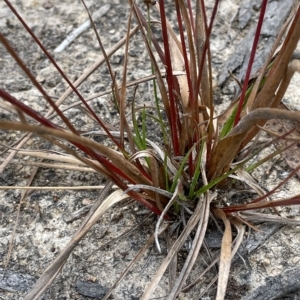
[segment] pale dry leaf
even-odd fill
[[[101,203],[101,196],[90,211],[90,212],[84,220],[79,228],[72,238],[68,243],[61,253],[54,259],[41,276],[25,297],[24,300],[36,300],[44,293],[47,288],[53,281],[58,274],[68,258],[71,253],[81,240],[91,228],[110,207],[115,204],[129,197],[128,195],[124,194],[122,190],[117,190],[109,196]],[[110,184],[101,192],[105,195],[107,191],[111,188],[112,184]]]
[[[271,131],[276,132],[279,134],[282,134],[295,128],[295,130],[288,136],[291,138],[295,138],[300,139],[300,122],[296,120],[292,121],[293,120],[280,120],[274,119],[266,122],[265,128]],[[292,169],[296,169],[300,164],[300,143],[298,143],[281,154],[287,163]],[[285,147],[289,142],[279,139],[273,145],[278,149]],[[300,171],[298,171],[297,174],[300,179]],[[281,108],[286,109],[282,104]]]
[[[262,196],[266,193],[252,177],[249,173],[244,170],[240,169],[236,171],[237,175],[229,175],[230,178],[232,178],[236,179],[245,183],[253,189],[258,195]]]
[[[214,213],[220,218],[223,220],[225,227],[224,233],[223,235],[221,248],[220,259],[220,263],[218,283],[217,293],[216,300],[223,300],[225,297],[227,284],[228,282],[229,274],[231,263],[232,254],[231,250],[232,244],[232,233],[231,226],[230,222],[225,214],[222,210],[217,209]]]
[[[142,294],[141,300],[146,300],[151,299],[153,293],[166,270],[175,255],[176,255],[183,245],[187,238],[198,223],[201,217],[201,215],[204,209],[204,205],[203,201],[199,201],[193,214],[184,228],[178,239],[175,242],[173,246],[169,251],[168,254],[158,269],[152,280],[145,290],[143,296]]]

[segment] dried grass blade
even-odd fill
[[[242,169],[238,170],[237,171],[237,176],[233,175],[230,175],[227,177],[236,179],[239,181],[241,181],[245,183],[253,189],[257,194],[261,196],[265,195],[265,191],[256,183],[249,173]]]
[[[0,42],[4,45],[6,49],[16,62],[33,84],[43,96],[50,105],[52,108],[59,116],[66,125],[73,133],[77,133],[76,129],[75,128],[69,121],[67,117],[61,112],[59,108],[36,79],[35,77],[20,57],[13,48],[8,41],[0,31]],[[5,0],[6,3],[15,14],[18,18],[21,18],[17,12],[15,10],[8,1]],[[27,29],[28,27],[25,22],[21,19],[22,21],[23,26]]]
[[[247,107],[250,112],[252,110],[252,106],[258,91],[261,82],[266,73],[268,67],[273,58],[276,54],[276,50],[281,41],[283,36],[287,29],[287,28],[291,21],[295,12],[295,7],[291,11],[290,15],[283,25],[275,41],[263,67],[259,70],[259,74],[255,81],[255,83],[252,89],[248,99],[247,102]]]
[[[86,146],[100,152],[103,155],[109,159],[117,166],[126,174],[130,177],[136,182],[151,185],[151,182],[141,174],[139,170],[132,164],[119,154],[113,151],[109,148],[102,145],[90,139],[75,135],[71,133],[45,127],[31,125],[14,122],[10,122],[0,121],[0,128],[4,129],[25,131],[29,131],[34,132],[41,135],[49,135],[67,140],[71,142],[78,143]]]
[[[215,266],[218,261],[219,261],[220,257],[218,255],[218,257],[214,259],[206,269],[200,274],[196,280],[195,280],[190,284],[182,288],[182,290],[180,291],[185,293],[191,290],[191,288],[192,288],[201,281],[201,278],[214,266]],[[216,277],[212,280],[216,280],[214,282],[217,280],[218,276],[217,274]],[[200,296],[201,299],[203,292]]]
[[[49,136],[44,136],[44,139],[48,140],[51,144],[56,145],[67,152],[68,153],[75,157],[77,159],[83,162],[85,165],[90,167],[98,172],[98,173],[103,175],[107,177],[105,178],[111,178],[110,176],[110,172],[107,171],[107,168],[106,168],[98,163],[98,162],[92,160],[84,157],[84,156],[78,154],[77,151],[74,150],[64,144],[58,140],[53,138]]]
[[[255,101],[253,104],[253,109],[266,106],[269,107],[272,105],[272,101],[270,104],[270,96],[274,95],[281,81],[284,76],[291,57],[296,47],[300,37],[300,6],[298,3],[298,8],[285,41],[278,55],[275,60],[272,68],[266,82],[262,88]]]
[[[299,205],[300,203],[300,194],[299,194],[292,197],[283,199],[276,200],[271,202],[267,201],[253,202],[248,204],[232,206],[227,208],[225,208],[222,210],[226,213],[230,213],[244,211],[260,209],[267,208],[272,208],[280,206]]]
[[[167,20],[166,16],[165,5],[163,1],[159,1],[158,5],[159,5],[162,35],[163,39],[163,43],[165,54],[166,78],[167,85],[168,89],[168,103],[170,108],[169,123],[171,135],[171,140],[173,148],[174,154],[176,156],[180,155],[179,138],[180,124],[178,107],[175,94],[176,88],[178,87],[178,83],[174,80],[173,71],[174,66],[172,65],[169,38],[167,27]]]
[[[173,194],[163,189],[160,189],[160,188],[147,185],[140,184],[136,184],[131,186],[125,190],[124,189],[124,193],[127,193],[132,190],[139,190],[137,189],[149,190],[162,195],[166,197],[171,199],[173,196]]]
[[[232,250],[231,258],[232,260],[234,256],[237,252],[243,240],[245,232],[245,226],[238,220],[240,219],[233,219],[229,221],[236,227],[237,231],[237,235],[235,239],[234,240],[234,246]]]
[[[120,121],[120,133],[121,131],[120,140],[120,148],[124,150],[124,126],[126,122],[125,114],[126,90],[126,84],[127,66],[128,50],[129,40],[129,36],[131,20],[131,13],[130,13],[128,21],[127,36],[125,45],[124,66],[123,71],[123,75],[121,89],[121,94],[114,79],[115,76],[112,70],[111,63],[110,65],[109,59],[104,48],[94,22],[90,13],[84,1],[82,0],[88,14],[99,44],[106,61],[110,74],[113,83],[113,87],[114,93],[117,99],[119,107]],[[130,130],[126,130],[129,134]],[[126,128],[128,129],[128,123]]]
[[[272,101],[272,107],[279,107],[284,95],[286,91],[295,72],[300,72],[300,61],[298,60],[292,60],[288,67],[277,91]],[[253,134],[253,133],[258,131],[259,129],[258,128],[254,128],[248,135],[245,140],[246,141],[241,144],[245,144],[249,139]],[[259,122],[259,125],[262,126],[265,124],[265,120],[264,122]],[[252,135],[251,134],[252,131]]]
[[[136,86],[141,83],[149,81],[154,79],[157,77],[154,75],[147,75],[149,76],[144,76],[143,78],[132,81],[126,84],[127,89],[129,87]],[[103,92],[94,94],[94,95],[88,97],[86,100],[88,102],[96,98],[104,96],[108,94],[111,94],[111,89],[110,89]],[[65,111],[77,106],[81,105],[82,103],[81,101],[77,101],[66,107],[61,109],[62,112],[66,112]],[[172,73],[176,76],[179,76],[184,75],[187,73],[180,71],[175,71]],[[165,78],[166,76],[163,69],[159,72],[162,74],[162,78]],[[105,122],[104,123],[108,129],[111,125]],[[52,119],[51,118],[55,117],[55,115],[52,115],[48,118]],[[121,87],[119,84],[118,89],[121,89]]]
[[[61,154],[61,155],[51,153],[47,151],[46,152],[42,151],[31,151],[20,149],[19,151],[18,149],[18,154],[26,156],[35,157],[37,158],[51,160],[64,163],[68,163],[74,165],[82,165],[80,166],[86,165],[86,164],[79,160],[71,156],[65,154]]]
[[[231,259],[233,258],[240,246],[243,240],[244,235],[245,231],[245,228],[239,220],[234,219],[230,221],[236,226],[238,233],[233,243],[234,245],[231,255]],[[202,277],[220,260],[220,256],[216,257],[212,262],[196,280],[181,290],[183,292],[187,292],[194,286],[198,283],[199,283]],[[197,299],[198,300],[202,299],[202,297],[211,286],[217,281],[219,274],[217,274],[207,287],[199,296]]]
[[[0,190],[55,190],[91,190],[102,189],[106,186],[102,185],[98,185],[100,186],[46,186],[48,187],[42,186],[0,186]],[[119,187],[115,185],[111,188],[117,188]],[[40,166],[38,165],[37,167],[39,168]]]
[[[175,175],[177,172],[177,170],[168,156],[166,156],[166,154],[160,147],[150,140],[148,139],[146,139],[147,144],[149,144],[157,153],[161,159],[163,161],[167,160],[166,161],[168,169],[171,173],[173,175]]]
[[[86,10],[93,28],[99,45],[103,54],[110,74],[112,82],[113,90],[119,104],[120,102],[120,97],[116,82],[115,81],[115,74],[112,69],[109,59],[106,53],[106,51],[103,45],[100,37],[97,30],[94,22],[88,8],[87,7],[84,0],[81,0]],[[89,105],[83,97],[78,93],[76,88],[74,86],[74,91],[79,98],[97,122],[107,133],[110,138],[119,149],[123,151],[124,147],[116,140],[114,138],[110,133],[110,132],[102,120]],[[72,83],[68,80],[66,80],[71,87],[73,88]]]
[[[157,81],[160,91],[166,112],[167,115],[170,121],[170,108],[167,91],[160,71],[157,62],[149,44],[147,35],[144,31],[143,29],[143,25],[142,21],[141,14],[134,1],[133,0],[129,0],[131,7],[133,7],[136,19],[139,25],[140,30],[142,34],[144,42],[154,68],[154,73],[156,77]],[[147,24],[146,22],[146,26],[147,28]]]
[[[273,144],[277,150],[276,152],[280,152],[282,156],[290,167],[294,169],[298,166],[300,154],[300,121],[286,121],[272,120],[267,123],[262,130],[266,131],[269,135],[277,137]],[[287,130],[289,134],[284,137],[280,138],[277,133],[283,130]],[[294,141],[290,145],[287,141]],[[300,179],[300,172],[296,173]],[[286,108],[282,103],[280,107]],[[272,131],[268,130],[269,127]]]
[[[242,90],[241,93],[239,103],[235,117],[234,124],[233,126],[236,126],[240,120],[242,109],[246,100],[245,97],[248,86],[249,78],[250,80],[251,71],[254,61],[256,51],[262,27],[268,1],[267,0],[263,0],[261,5],[259,19],[257,24],[257,28],[255,32],[255,36],[253,42],[249,60],[245,77]]]
[[[169,275],[169,291],[170,293],[173,288],[175,283],[178,266],[178,258],[176,254],[172,259],[169,265],[168,271]],[[167,251],[172,248],[178,236],[178,232],[176,230],[171,237],[169,234],[166,238],[167,246]]]
[[[96,169],[100,173],[104,174],[108,179],[112,181],[122,189],[125,190],[128,186],[123,179],[132,182],[140,183],[152,186],[151,181],[142,174],[138,168],[117,152],[90,139],[85,138],[60,130],[51,129],[47,127],[42,127],[29,125],[16,122],[0,122],[0,128],[7,129],[25,131],[31,131],[41,135],[53,144],[57,145],[79,159],[84,161],[87,165]],[[82,145],[96,157],[101,163],[101,164],[88,160],[77,154],[77,152],[66,146],[50,136],[54,136],[57,138],[61,138],[70,142],[80,148]],[[159,215],[161,212],[157,207],[140,195],[130,190],[129,195],[152,211]]]
[[[15,148],[17,150],[12,151],[8,156],[2,163],[0,167],[0,175],[9,163],[14,157],[17,154],[18,150],[22,150],[21,149],[28,141],[31,137],[31,134],[26,134],[21,140],[19,143]]]
[[[167,299],[168,300],[176,299],[185,282],[193,267],[197,258],[202,245],[207,228],[209,217],[210,208],[210,204],[214,197],[216,197],[216,194],[210,195],[206,192],[205,199],[204,208],[199,221],[193,243],[187,258],[178,278],[172,290]]]
[[[128,139],[129,137],[129,142],[131,149],[132,152],[134,152],[134,143],[132,135],[132,131],[130,129],[129,125],[125,116],[126,97],[127,77],[128,52],[129,46],[129,42],[130,40],[129,35],[131,23],[132,12],[132,8],[131,8],[128,20],[127,27],[127,37],[125,45],[124,62],[122,81],[120,96],[120,103],[119,107],[120,113],[120,142],[123,147],[124,147],[124,126],[126,129]]]
[[[300,116],[300,112],[285,111],[285,110],[273,108],[260,108],[253,111],[240,121],[239,125],[235,127],[229,135],[229,136],[233,136],[237,135],[241,133],[245,133],[254,126],[255,126],[257,122],[261,120],[278,119],[299,120]]]
[[[272,104],[273,107],[278,107],[286,91],[295,72],[300,72],[300,60],[294,60],[296,59],[292,60],[288,66],[287,70],[282,80],[279,88],[277,92]]]
[[[65,263],[71,253],[85,235],[91,228],[108,209],[113,205],[122,200],[129,197],[120,190],[113,192],[109,197],[105,198],[110,189],[113,184],[109,184],[103,189],[99,198],[87,216],[82,223],[80,227],[74,235],[71,240],[64,249],[53,261],[47,268],[42,275],[38,280],[33,287],[25,297],[24,300],[37,300],[45,291],[53,281]]]
[[[214,151],[208,176],[209,179],[214,179],[220,176],[223,172],[225,168],[227,168],[237,154],[244,139],[246,133],[261,120],[277,119],[281,119],[300,120],[300,112],[293,112],[272,108],[260,108],[255,110],[250,113],[240,121],[238,125],[231,131],[231,133],[221,140],[217,145]]]
[[[300,142],[300,137],[294,136],[296,135],[289,137],[284,137],[276,132],[269,130],[264,127],[260,127],[259,125],[259,128],[267,133],[271,136],[273,136],[280,139],[282,138],[282,140],[296,142]]]
[[[50,168],[56,169],[67,170],[71,170],[85,172],[98,173],[96,172],[99,172],[94,169],[88,167],[84,167],[76,166],[71,164],[57,163],[49,163],[37,162],[27,161],[23,164],[27,166],[32,166],[36,167],[45,168],[52,169]],[[20,165],[20,161],[14,160],[9,162],[11,163],[9,164],[16,165]],[[1,163],[1,159],[0,161]]]
[[[149,300],[152,295],[163,275],[172,259],[178,252],[183,245],[186,239],[190,234],[191,232],[198,223],[200,219],[201,214],[204,208],[204,202],[200,199],[198,202],[197,206],[193,214],[190,218],[187,224],[184,228],[181,234],[174,244],[174,245],[170,250],[168,254],[160,266],[152,280],[145,290],[143,296],[142,294],[141,300]]]
[[[287,218],[276,215],[267,214],[265,213],[261,213],[248,211],[244,211],[240,213],[241,218],[252,222],[265,222],[276,223],[294,225],[300,225],[300,220],[292,219]]]
[[[105,61],[103,57],[101,57],[92,67],[85,72],[83,74],[74,84],[73,87],[71,87],[61,96],[59,100],[54,103],[58,107],[76,87],[78,86],[90,75]],[[117,44],[108,51],[108,57],[110,56],[116,51],[125,43],[126,39],[126,37],[122,38]],[[13,159],[13,158],[16,153],[17,152],[12,152],[6,159],[2,164],[0,167],[0,174],[8,164],[11,159]],[[20,148],[30,139],[31,135],[32,134],[30,134],[23,138],[25,139],[15,148]],[[136,26],[129,34],[130,37],[134,35],[137,31],[138,30],[138,26]],[[45,116],[48,117],[53,113],[54,109],[52,107]]]
[[[111,136],[110,136],[109,131],[101,120],[90,107],[88,104],[76,88],[72,84],[68,78],[57,64],[53,58],[36,36],[26,23],[14,8],[8,0],[5,0],[6,4],[8,5],[11,10],[19,20],[27,31],[32,37],[36,43],[42,50],[61,75],[76,94],[82,102],[94,117],[101,126],[108,134],[112,140],[118,146],[118,142]],[[3,36],[2,36],[0,32],[0,38],[3,43],[9,52],[17,62],[18,64],[23,70],[37,88],[60,117],[68,127],[73,133],[77,133],[76,129],[73,126],[69,121],[63,114],[59,109],[57,105],[52,100],[45,92],[42,87],[35,78],[25,65],[20,58],[10,46]],[[90,15],[89,16],[93,25],[94,25]]]
[[[107,300],[111,294],[112,292],[123,279],[129,272],[142,256],[149,246],[153,243],[155,239],[154,235],[152,235],[141,249],[140,249],[138,253],[128,266],[122,273],[107,293],[102,300]],[[158,234],[159,236],[163,234],[169,226],[169,225],[164,226],[166,227],[161,228]]]
[[[158,237],[159,229],[164,219],[164,217],[167,213],[171,206],[173,205],[177,198],[179,191],[179,189],[183,189],[182,188],[180,180],[177,180],[177,184],[174,192],[171,199],[170,200],[160,215],[155,227],[155,235],[154,233],[155,238],[155,242],[159,253],[161,253],[161,249],[159,244]]]
[[[222,240],[222,243],[220,257],[220,262],[219,273],[217,293],[216,300],[222,300],[225,298],[227,283],[228,281],[231,262],[231,258],[232,236],[231,225],[229,220],[223,211],[222,211],[218,209],[214,211],[214,214],[218,216],[224,222],[225,228]]]
[[[105,60],[104,57],[102,57],[98,60],[87,70],[73,83],[73,86],[77,88],[82,82],[86,79],[98,68],[103,64]],[[126,36],[125,36],[115,45],[107,51],[107,56],[109,57],[115,53],[125,42],[126,40]],[[73,90],[70,86],[63,95],[55,102],[56,106],[60,106],[63,102],[73,91]],[[17,152],[15,151],[9,155],[1,165],[0,168],[0,173],[2,173],[5,168]],[[20,142],[16,147],[16,149],[21,149],[28,141],[31,137],[31,134],[26,134]],[[137,25],[135,28],[130,31],[129,36],[131,37],[138,31],[139,27]],[[51,118],[51,113],[52,115],[54,110],[51,107],[50,109],[45,116]]]
[[[269,161],[273,158],[278,155],[285,156],[287,151],[291,152],[290,151],[292,152],[292,149],[295,145],[296,147],[296,142],[295,142],[288,145],[283,148],[280,148],[273,152],[268,155],[259,161],[247,167],[245,171],[250,172],[259,166],[263,164],[268,161]],[[295,169],[293,168],[297,167],[296,162],[295,165],[291,168]]]
[[[241,222],[237,219],[232,219],[231,222],[236,228],[237,230],[237,235],[234,241],[234,246],[231,253],[231,261],[239,249],[239,248],[242,243],[245,231],[245,226],[243,226]],[[220,270],[219,274],[214,278],[207,288],[206,291],[211,287],[214,282],[216,282],[220,275],[221,270]],[[201,295],[202,297],[205,292],[204,292]],[[200,300],[200,298],[198,299]]]
[[[278,55],[275,59],[271,70],[264,85],[253,103],[252,110],[255,110],[260,107],[277,107],[281,98],[273,96],[276,94],[276,90],[280,87],[280,83],[284,77],[290,60],[300,38],[300,6],[298,3],[298,8],[283,45]],[[257,134],[258,130],[257,128],[253,128],[252,130],[248,132],[240,148],[242,148]],[[265,121],[260,121],[257,125],[263,126],[265,123]]]
[[[187,75],[187,79],[189,91],[189,97],[190,95],[189,103],[190,107],[194,107],[194,103],[197,102],[198,98],[198,94],[196,92],[196,88],[197,68],[196,57],[194,44],[193,35],[191,29],[191,21],[188,16],[187,10],[185,4],[182,0],[178,0],[178,2],[180,9],[185,25],[188,41],[189,48],[188,49],[190,53],[190,61],[188,61],[187,54],[187,52],[185,48],[185,43],[184,39],[183,32],[181,32],[181,43],[183,44],[184,48],[184,61],[186,69]]]
[[[155,158],[151,156],[150,161],[150,167],[151,177],[153,184],[153,186],[159,188],[161,180],[159,178],[159,169],[158,164]],[[157,206],[161,212],[164,209],[162,204],[163,202],[163,200],[160,195],[161,194],[155,193],[155,198]]]
[[[200,81],[201,83],[202,99],[202,103],[208,107],[210,107],[209,99],[210,95],[209,88],[208,72],[207,67],[206,53],[208,44],[208,40],[209,38],[207,30],[205,6],[204,5],[204,1],[196,1],[196,13],[195,40],[197,56],[197,65],[199,69],[198,72],[199,72],[198,77],[197,87],[200,86]],[[199,89],[195,91],[198,94],[200,90]]]
[[[257,198],[252,201],[251,202],[251,203],[255,203],[259,202],[263,200],[267,197],[273,194],[277,190],[281,187],[291,178],[300,170],[300,165],[294,170],[283,180],[274,188],[270,191],[268,192],[263,196]]]
[[[177,173],[177,168],[175,167],[170,159],[162,149],[156,144],[152,141],[146,138],[146,143],[153,148],[156,152],[158,156],[161,160],[163,162],[166,160],[167,167],[171,174],[174,175]],[[88,134],[94,134],[107,136],[107,133],[103,131],[93,131]],[[120,132],[116,131],[111,131],[111,134],[115,136],[115,137],[119,137],[120,136]],[[126,138],[126,135],[125,136]]]

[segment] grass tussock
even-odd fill
[[[250,77],[268,1],[263,0],[245,79],[241,84],[241,92],[222,115],[216,116],[213,99],[212,66],[210,44],[210,37],[220,1],[216,1],[208,19],[204,0],[194,1],[173,0],[171,13],[176,14],[178,32],[174,31],[167,19],[164,1],[145,1],[140,6],[133,0],[128,1],[130,11],[126,36],[117,44],[113,51],[124,45],[124,65],[121,83],[117,84],[110,60],[112,53],[103,47],[101,37],[83,0],[104,58],[99,65],[105,62],[111,78],[111,92],[115,108],[119,118],[119,124],[109,124],[100,118],[78,90],[78,86],[95,70],[94,66],[73,83],[67,77],[29,27],[9,1],[4,0],[70,87],[56,102],[50,97],[2,33],[0,40],[12,57],[52,108],[44,116],[0,88],[1,100],[11,112],[16,121],[0,121],[0,129],[26,132],[19,146],[35,135],[47,140],[61,149],[61,155],[52,155],[54,160],[98,172],[107,178],[107,184],[103,190],[100,199],[95,203],[66,247],[47,268],[24,299],[37,299],[48,288],[63,266],[70,254],[93,225],[100,220],[102,215],[117,202],[129,197],[140,203],[158,216],[155,232],[133,262],[127,268],[117,282],[126,275],[143,252],[154,241],[159,249],[158,236],[165,234],[170,224],[179,222],[182,228],[152,280],[146,288],[141,299],[150,299],[167,268],[176,262],[176,256],[188,239],[193,237],[188,254],[179,274],[170,271],[170,287],[167,300],[175,299],[180,292],[190,289],[196,282],[187,286],[186,282],[204,242],[209,222],[213,218],[223,223],[223,235],[220,253],[207,268],[204,274],[217,265],[218,274],[213,281],[218,281],[216,299],[224,299],[232,260],[242,242],[246,226],[255,227],[250,223],[248,211],[300,204],[300,194],[270,202],[268,198],[300,170],[299,165],[283,180],[278,180],[278,185],[267,194],[251,176],[251,172],[266,161],[292,147],[299,139],[291,137],[293,129],[280,135],[263,127],[269,119],[300,120],[300,112],[281,109],[280,104],[294,72],[299,71],[299,60],[291,60],[300,36],[300,7],[296,2],[256,80]],[[152,65],[152,75],[140,81],[151,80],[155,102],[155,114],[148,113],[154,108],[137,107],[135,98],[128,115],[128,87],[134,84],[127,81],[128,65],[128,51],[131,38],[139,31]],[[106,146],[85,135],[68,118],[60,106],[72,92],[76,94],[86,114],[94,120],[98,134],[106,138],[112,146]],[[249,203],[224,203],[217,201],[219,193],[229,193],[239,181],[257,194]],[[251,165],[252,158],[278,140],[287,140],[286,146],[272,153],[266,158]],[[146,121],[149,117],[155,122],[160,142],[154,141],[147,135]],[[271,138],[262,144],[259,134],[265,130]],[[161,29],[161,38],[151,31],[153,22]],[[4,168],[17,152],[11,149],[11,153],[4,163]],[[261,213],[252,212],[251,216],[253,220],[261,218]],[[159,23],[153,19],[154,10],[160,17]],[[113,184],[119,189],[109,195]],[[61,120],[53,123],[53,115]],[[39,157],[49,159],[49,153]],[[114,285],[104,299],[109,297]],[[280,52],[275,52],[281,44]],[[233,227],[236,235],[233,240]],[[287,221],[278,216],[278,220]]]

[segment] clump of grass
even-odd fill
[[[159,250],[158,236],[173,222],[180,222],[185,225],[152,280],[145,290],[141,299],[149,299],[168,267],[176,262],[176,255],[193,233],[193,238],[189,253],[179,275],[170,272],[171,283],[167,299],[175,299],[181,291],[187,290],[186,282],[202,246],[210,218],[215,217],[223,221],[224,229],[220,254],[206,270],[218,264],[218,285],[216,299],[224,299],[228,280],[231,261],[242,241],[246,226],[252,226],[243,217],[244,211],[287,205],[300,204],[300,195],[268,202],[268,197],[273,193],[299,170],[300,166],[270,192],[266,193],[252,179],[249,170],[265,162],[261,160],[254,166],[249,166],[249,162],[261,149],[269,146],[277,139],[289,139],[290,131],[279,136],[269,131],[273,139],[261,147],[256,147],[258,134],[268,119],[300,120],[300,113],[278,109],[293,73],[299,69],[298,61],[290,61],[300,36],[300,7],[296,4],[294,12],[284,26],[270,54],[254,84],[248,85],[261,30],[267,1],[263,0],[248,67],[241,94],[222,115],[216,117],[214,111],[211,57],[209,41],[218,7],[216,0],[209,21],[203,0],[196,1],[194,11],[190,1],[174,0],[173,9],[177,16],[179,38],[167,21],[164,1],[145,1],[146,13],[134,1],[129,0],[130,14],[125,45],[124,68],[121,85],[117,85],[109,59],[110,54],[106,53],[94,24],[91,20],[112,80],[112,93],[116,109],[119,115],[119,125],[115,131],[98,116],[77,89],[81,81],[71,83],[8,0],[4,0],[69,85],[70,89],[55,103],[47,94],[4,36],[0,33],[0,40],[52,108],[45,117],[0,88],[0,97],[12,105],[20,120],[14,122],[0,121],[0,129],[20,131],[40,136],[62,149],[63,153],[73,157],[77,163],[81,163],[105,176],[109,182],[103,190],[101,198],[92,208],[73,237],[65,248],[49,266],[25,298],[36,299],[46,290],[63,266],[71,252],[90,229],[112,205],[128,197],[137,201],[159,216],[154,233],[147,245],[155,241]],[[156,117],[149,115],[146,106],[141,111],[141,129],[138,125],[137,110],[134,100],[131,111],[132,125],[126,113],[127,92],[127,62],[130,39],[136,30],[130,31],[132,16],[136,21],[152,65],[153,92],[156,103]],[[59,107],[72,90],[77,95],[86,111],[94,120],[100,134],[107,137],[117,149],[116,151],[80,134],[79,129],[74,126]],[[258,197],[246,204],[223,204],[216,201],[219,191],[228,192],[228,186],[237,181],[244,182],[258,193]],[[155,5],[159,13],[163,44],[159,43],[151,30],[151,12]],[[161,143],[155,143],[147,137],[146,120],[149,116],[157,123],[157,130],[162,138]],[[292,146],[298,140],[293,140],[286,148],[272,153],[267,160]],[[274,59],[273,55],[286,31],[281,49]],[[50,117],[54,111],[62,123],[54,123]],[[113,184],[120,189],[108,196]],[[236,228],[237,235],[232,242],[232,226]],[[121,277],[129,271],[131,264]]]

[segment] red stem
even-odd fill
[[[229,213],[241,211],[243,210],[256,209],[262,208],[258,202],[262,201],[271,195],[284,184],[291,178],[300,170],[300,166],[299,166],[291,172],[288,177],[279,184],[273,189],[266,194],[262,196],[255,199],[249,203],[247,204],[234,206],[230,206],[222,209],[225,213]],[[256,208],[252,208],[256,204],[257,202],[257,206]],[[268,202],[269,204],[272,202]],[[290,204],[286,204],[284,205],[288,205]],[[250,206],[251,208],[249,208],[249,204]]]
[[[192,104],[195,101],[192,84],[188,58],[187,55],[187,51],[186,47],[185,40],[182,23],[182,20],[179,7],[178,0],[176,0],[175,3],[178,23],[180,35],[184,61],[185,65],[186,75],[188,84],[189,92],[189,100]],[[194,172],[194,166],[193,161],[192,154],[190,154],[189,159],[189,169],[190,177],[192,177]],[[191,148],[193,144],[192,139],[192,134],[193,133],[189,134],[189,149]],[[192,25],[193,24],[193,20],[191,20]]]
[[[299,205],[300,203],[300,195],[296,195],[296,196],[287,199],[277,200],[273,202],[264,201],[256,204],[257,205],[249,204],[239,206],[235,206],[231,208],[225,209],[222,210],[227,214],[241,211],[256,210],[254,209],[272,208],[280,206]]]
[[[199,68],[199,72],[197,80],[196,91],[199,91],[200,87],[203,69],[204,64],[209,41],[212,29],[213,23],[214,20],[216,15],[219,2],[219,0],[216,0],[215,3],[212,13],[209,26],[206,33],[206,37],[204,45],[203,53],[201,59],[200,65]],[[201,2],[201,4],[204,6],[203,0]]]
[[[102,121],[95,113],[91,108],[77,89],[68,78],[57,64],[53,58],[50,54],[35,35],[15,9],[11,4],[9,0],[4,0],[11,10],[19,20],[27,31],[38,45],[51,62],[66,81],[71,88],[86,107],[88,109],[95,119],[108,135],[115,144],[121,149],[122,149],[121,145],[119,143],[110,133],[103,122]]]
[[[192,10],[191,1],[189,0],[187,0],[189,14],[190,16],[190,21],[192,25],[192,30],[195,37],[195,24]]]
[[[0,35],[0,40],[5,47],[6,49],[13,58],[28,77],[33,84],[39,91],[44,97],[54,110],[60,117],[67,126],[74,134],[78,134],[74,126],[70,123],[68,119],[60,110],[51,98],[43,88],[38,82],[29,69],[23,61],[12,47],[9,42],[4,36],[1,32]]]
[[[212,84],[211,65],[210,45],[208,42],[206,50],[208,58],[208,66],[210,90],[209,103],[210,114],[209,118],[208,129],[207,143],[206,166],[210,166],[211,159],[211,155],[213,142],[212,143],[213,135],[213,117],[214,113],[212,88]],[[205,9],[204,0],[202,0],[201,3],[203,14],[203,20],[204,24],[205,32],[208,36],[210,36],[212,28],[212,23],[214,19],[217,12],[218,3],[215,3],[214,11],[212,17],[210,24],[211,24],[210,32],[207,26],[207,18]]]
[[[242,110],[245,99],[245,95],[248,87],[249,78],[250,80],[251,71],[253,64],[258,43],[262,26],[265,13],[268,0],[263,0],[258,23],[253,44],[249,61],[245,78],[243,85],[243,88],[241,94],[237,111],[234,122],[234,127],[238,124]]]
[[[158,54],[163,65],[165,65],[165,56],[163,51],[160,46],[160,45],[157,40],[153,34],[151,34],[151,41],[155,48]],[[138,13],[139,19],[140,17],[141,22],[146,30],[146,31],[150,29],[148,27],[149,25],[138,6],[136,6],[136,9]]]
[[[159,3],[160,9],[161,23],[163,38],[165,54],[166,68],[166,78],[168,86],[169,93],[170,107],[170,115],[171,119],[170,121],[172,140],[174,153],[175,157],[180,155],[180,150],[178,136],[177,122],[178,114],[177,106],[175,102],[174,92],[173,75],[172,66],[168,38],[165,9],[164,4],[164,0],[160,0]]]
[[[25,113],[41,124],[47,127],[62,130],[62,128],[52,122],[18,100],[5,91],[0,88],[0,97],[4,99],[10,103],[18,107],[21,111]],[[99,162],[106,168],[107,172],[113,175],[115,173],[132,183],[134,183],[131,179],[118,168],[109,161],[106,158],[81,144],[75,143],[71,143],[75,146],[84,152],[88,154]]]
[[[32,118],[45,126],[57,129],[63,129],[46,118],[44,117],[39,113],[34,110],[15,98],[5,91],[1,89],[0,90],[0,97],[7,101],[13,105],[17,106],[22,112],[24,112]]]
[[[106,159],[106,158],[90,149],[85,147],[80,144],[70,142],[79,149],[86,153],[89,153],[90,155],[104,166],[107,172],[106,177],[117,185],[124,190],[128,189],[127,184],[122,181],[119,177],[120,175],[124,179],[131,183],[135,183],[124,173],[112,163]],[[5,91],[0,88],[0,97],[4,99],[10,103],[16,106],[25,113],[40,123],[47,127],[62,130],[61,128],[35,111],[18,100]],[[140,195],[133,191],[127,193],[136,200],[158,215],[162,214],[161,213],[158,208],[154,206],[150,203],[141,197]]]

